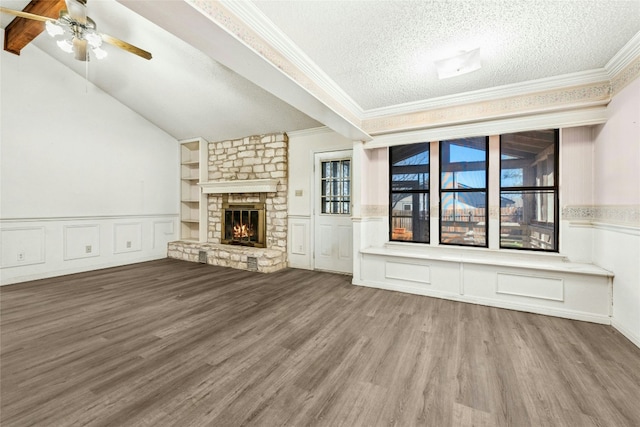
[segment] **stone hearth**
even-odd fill
[[[287,267],[287,210],[288,206],[287,191],[287,149],[288,139],[286,133],[247,137],[240,139],[208,143],[208,182],[201,183],[205,193],[209,194],[207,200],[207,242],[202,243],[178,241],[169,244],[168,255],[172,258],[264,272],[272,272]],[[229,203],[257,203],[264,199],[266,214],[266,248],[261,248],[222,244],[222,229],[223,195],[227,197]]]

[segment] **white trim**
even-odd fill
[[[96,257],[101,257],[101,244],[100,239],[102,230],[100,224],[73,224],[71,225],[63,225],[62,229],[63,233],[63,261],[70,261]],[[69,241],[68,232],[71,229],[87,229],[87,231],[92,230],[96,231],[96,248],[91,248],[91,252],[86,252],[79,256],[71,257],[68,252],[69,246],[68,239]]]
[[[640,236],[640,227],[624,225],[608,223],[585,221],[568,221],[571,228],[589,228],[609,231],[618,233],[627,234],[634,236]]]
[[[4,280],[0,284],[0,286],[11,285],[29,281],[60,276],[110,268],[156,260],[162,259],[166,258],[166,254],[159,256],[145,256],[140,258],[112,261],[102,264],[93,265],[88,265],[58,270],[54,272],[44,272],[16,277]]]
[[[560,277],[526,274],[521,274],[509,272],[496,271],[495,293],[497,294],[519,296],[536,299],[564,302],[564,279]],[[535,295],[531,293],[511,292],[504,290],[500,290],[499,285],[499,280],[500,276],[505,277],[505,276],[541,279],[559,281],[562,296],[558,298],[545,296]]]
[[[362,281],[353,279],[352,284],[354,285],[396,291],[462,302],[507,309],[546,315],[608,325],[612,324],[609,316],[590,313],[580,311],[552,308],[519,303],[502,301],[488,298],[454,294],[422,287],[386,283],[375,281]]]
[[[289,219],[294,220],[309,220],[311,219],[311,215],[308,215],[290,214],[286,217]]]
[[[569,274],[574,274],[605,277],[612,277],[613,273],[605,269],[592,264],[571,262],[561,255],[555,254],[514,253],[487,249],[477,249],[475,255],[472,251],[467,252],[462,248],[451,251],[444,248],[423,248],[411,250],[400,247],[396,248],[384,247],[372,247],[359,250],[361,254],[421,260],[430,260],[443,262],[498,266],[501,267],[522,268],[541,271],[558,272]]]
[[[520,117],[492,120],[475,123],[446,126],[427,129],[393,133],[374,136],[372,141],[363,143],[365,149],[371,149],[406,144],[484,135],[494,135],[504,133],[519,132],[539,129],[558,128],[593,125],[605,123],[607,119],[607,107],[601,106],[572,111],[557,112]]]
[[[301,137],[305,137],[309,136],[320,135],[328,133],[335,133],[335,131],[326,126],[318,127],[300,130],[294,131],[287,131],[286,133],[289,139]]]
[[[636,59],[640,54],[640,30],[610,59],[604,67],[608,74],[609,78],[613,79],[618,74],[622,71]]]
[[[1,237],[3,232],[24,231],[40,231],[40,257],[31,261],[23,260],[25,261],[7,261],[3,256],[0,260],[0,269],[4,269],[14,267],[20,267],[32,265],[42,264],[46,263],[46,231],[44,226],[33,226],[27,227],[4,228],[0,229],[0,246],[2,243]]]
[[[142,230],[143,224],[140,222],[125,222],[123,223],[117,223],[113,224],[112,231],[112,236],[113,240],[112,242],[113,254],[120,254],[134,252],[142,252]],[[133,245],[129,248],[118,248],[118,244],[119,230],[121,230],[121,227],[125,227],[128,226],[136,226],[135,231],[136,229],[138,239],[139,247],[134,247]]]
[[[295,66],[308,78],[316,84],[343,107],[357,117],[362,117],[363,109],[302,50],[256,6],[251,2],[220,0],[223,5],[234,14],[249,28],[286,58],[289,62]]]
[[[560,90],[572,87],[609,81],[609,76],[604,68],[591,70],[557,76],[477,90],[407,103],[367,110],[363,115],[363,120],[391,116],[409,114],[421,111],[462,105],[526,95],[541,92]]]
[[[277,191],[277,185],[280,180],[274,179],[257,179],[253,180],[214,181],[202,182],[197,183],[201,187],[203,194],[246,193],[273,193]]]
[[[101,220],[124,219],[135,218],[155,218],[159,217],[178,218],[179,214],[164,214],[124,215],[112,215],[90,216],[79,216],[41,217],[19,218],[8,218],[0,219],[0,224],[4,223],[25,222],[34,222],[57,221],[71,221],[86,220],[90,221]]]

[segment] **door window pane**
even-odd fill
[[[350,208],[351,204],[350,199],[351,180],[350,179],[350,159],[337,160],[327,161],[321,163],[321,212],[324,214],[350,214]]]

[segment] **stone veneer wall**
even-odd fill
[[[207,212],[208,210],[207,243],[181,242],[173,242],[169,244],[168,256],[198,263],[200,251],[205,251],[208,264],[225,266],[242,269],[256,269],[262,272],[271,272],[287,267],[287,212],[288,206],[287,191],[288,165],[287,152],[288,138],[286,134],[281,133],[208,143],[208,181],[221,181],[267,179],[277,179],[276,193],[266,193],[266,248],[256,248],[221,244],[222,225],[221,220],[222,194],[212,194],[208,195]],[[260,193],[229,194],[229,203],[259,202]],[[250,263],[248,258],[256,258],[256,263]]]
[[[209,181],[220,181],[266,179],[278,179],[276,193],[266,193],[266,241],[269,249],[279,250],[286,254],[287,248],[287,150],[288,138],[286,134],[273,134],[262,136],[253,136],[235,140],[218,142],[209,144]],[[208,243],[220,243],[222,230],[221,217],[222,195],[212,194],[208,196]],[[229,203],[254,203],[259,202],[259,192],[249,194],[229,194]]]

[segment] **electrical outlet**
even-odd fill
[[[17,255],[17,261],[24,261],[25,259],[25,253],[23,252],[19,252]]]
[[[131,241],[127,241],[126,244],[126,248],[131,248],[132,244],[131,245]]]
[[[295,192],[295,196],[297,197],[301,197],[303,194],[303,190],[301,189],[296,189]]]
[[[92,246],[90,245],[86,245],[85,248],[85,253],[92,253]]]

